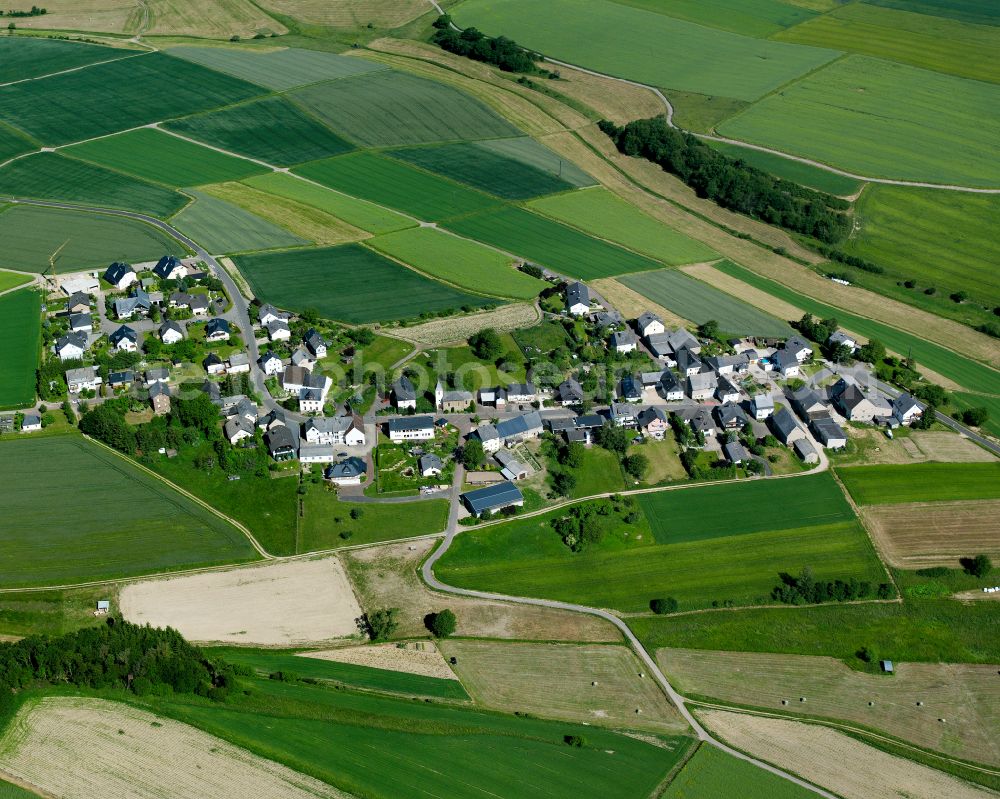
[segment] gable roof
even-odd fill
[[[701,372],[688,378],[689,384],[692,391],[709,389],[713,389],[719,384],[714,372]]]
[[[222,332],[227,334],[231,334],[231,326],[227,320],[220,318],[213,318],[207,322],[205,327],[206,337],[218,332]]]
[[[434,424],[433,417],[424,415],[426,416],[416,416],[391,419],[388,424],[388,428],[390,432],[408,432],[422,430],[433,429]]]
[[[637,420],[640,426],[646,427],[657,420],[665,424],[667,421],[666,413],[660,408],[655,406],[650,406],[641,411],[637,416]]]
[[[577,281],[567,286],[566,291],[566,304],[571,307],[578,304],[589,306],[591,298],[591,294],[589,289],[584,283]]]
[[[770,417],[771,423],[779,434],[786,437],[797,429],[801,429],[797,422],[788,409],[783,407]]]
[[[175,256],[167,255],[161,258],[153,268],[153,273],[162,279],[169,279],[171,275],[181,264],[179,260]]]
[[[224,425],[224,431],[227,438],[232,439],[236,433],[243,432],[253,437],[255,430],[255,425],[245,417],[241,415],[236,415],[229,418]]]
[[[129,273],[134,273],[133,268],[129,264],[122,262],[114,262],[105,270],[104,279],[109,283],[117,285],[124,276]]]
[[[421,456],[418,461],[418,465],[421,472],[431,469],[443,470],[444,465],[441,459],[436,454],[428,453]]]
[[[56,345],[57,351],[61,350],[68,345],[77,347],[84,351],[87,347],[87,336],[79,332],[70,332],[58,338]]]
[[[412,383],[404,374],[392,384],[392,391],[397,400],[411,401],[416,399],[416,391]]]
[[[612,345],[616,347],[634,345],[637,343],[637,338],[631,331],[626,330],[624,331],[617,331],[612,334]]]
[[[542,426],[542,422],[540,414],[537,410],[529,413],[516,416],[510,419],[501,421],[496,424],[496,430],[499,437],[505,439],[517,435],[521,435],[527,433],[532,430],[541,430]]]
[[[736,441],[726,443],[723,447],[727,460],[734,463],[750,459],[750,455],[741,442]]]
[[[695,354],[685,347],[676,351],[676,358],[678,369],[685,372],[689,369],[698,368],[702,368],[703,363]]]
[[[640,330],[642,330],[649,325],[653,323],[658,323],[663,324],[662,319],[652,312],[646,311],[639,316],[637,320],[637,324]]]
[[[726,403],[716,407],[715,411],[718,419],[722,426],[727,426],[729,422],[735,421],[742,424],[747,422],[747,417],[740,405],[733,403]]]
[[[269,429],[264,435],[265,443],[272,454],[280,450],[289,449],[294,452],[297,444],[297,441],[294,435],[288,427],[282,425],[278,425]]]
[[[518,502],[523,502],[523,496],[519,488],[511,483],[507,482],[494,485],[464,493],[462,497],[473,513],[478,514],[493,508],[503,507]]]
[[[168,384],[161,382],[156,382],[151,385],[149,389],[149,395],[150,399],[159,396],[171,396],[170,388]]]
[[[137,334],[135,330],[125,325],[122,325],[108,336],[112,344],[117,344],[123,340],[127,340],[134,343],[137,342]]]
[[[170,320],[165,320],[160,326],[158,331],[161,338],[168,332],[171,331],[184,335],[184,329],[176,321]]]

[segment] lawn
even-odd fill
[[[840,468],[836,472],[858,505],[888,504],[914,502],[953,501],[1000,498],[1000,462],[974,463],[948,463],[929,462],[903,465],[883,465]]]
[[[38,365],[41,338],[40,295],[35,290],[25,289],[0,296],[0,378],[0,408],[31,406],[35,398],[35,371]]]
[[[136,51],[37,37],[7,36],[0,39],[0,83],[23,80],[92,64],[137,55]]]
[[[0,442],[0,478],[5,486],[7,512],[0,523],[5,555],[0,575],[4,588],[117,578],[190,567],[251,560],[257,557],[248,540],[238,530],[117,455],[75,435]]]
[[[391,69],[345,80],[315,84],[289,93],[291,98],[343,136],[361,145],[376,147],[437,142],[488,139],[522,135],[520,131],[480,101],[450,86]]]
[[[820,168],[769,153],[723,142],[705,141],[706,144],[732,158],[741,160],[750,165],[775,176],[816,190],[839,196],[852,196],[862,187],[862,182]]]
[[[572,189],[573,185],[554,174],[518,160],[509,157],[476,143],[456,143],[430,147],[410,148],[392,151],[391,156],[505,199],[525,199]]]
[[[445,499],[398,504],[386,504],[341,502],[335,493],[321,486],[310,488],[304,498],[300,529],[299,551],[307,552],[386,541],[442,532],[448,524],[448,503]],[[359,519],[352,519],[351,511],[361,512]]]
[[[776,40],[821,46],[884,58],[932,70],[984,81],[1000,82],[1000,68],[995,55],[1000,48],[1000,27],[976,25],[863,3],[843,6],[775,36]]]
[[[715,799],[722,796],[738,796],[742,799],[812,799],[816,794],[812,791],[730,755],[708,744],[703,744],[673,780],[662,795],[662,799]]]
[[[158,259],[165,253],[181,251],[181,245],[159,229],[134,220],[94,213],[24,205],[16,205],[0,212],[0,238],[3,242],[3,265],[17,270],[39,272],[48,269],[50,257],[62,246],[55,261],[55,273],[78,271],[84,269],[103,269],[115,258],[137,263]]]
[[[27,138],[6,124],[0,123],[0,162],[4,161],[17,155],[28,152],[36,148]],[[1,42],[6,40],[0,39]]]
[[[724,135],[804,156],[864,175],[929,182],[991,187],[1000,185],[1000,164],[988,157],[1000,135],[1000,85],[965,79],[865,56],[851,55],[760,101],[719,126]]]
[[[425,313],[460,308],[464,306],[477,307],[497,302],[486,297],[464,293],[414,272],[360,245],[349,244],[337,247],[307,249],[268,254],[239,256],[234,259],[256,294],[263,300],[294,311],[316,308],[322,317],[354,323],[406,319]],[[351,286],[349,293],[343,290],[343,286]]]
[[[836,51],[769,41],[710,28],[640,8],[635,8],[605,0],[550,0],[542,5],[528,0],[467,0],[453,9],[453,15],[460,26],[474,26],[491,35],[503,35],[547,55],[605,73],[656,86],[752,101],[836,57]],[[708,12],[717,18],[727,14],[721,9]],[[686,6],[705,5],[692,0]],[[748,15],[756,17],[756,7]],[[788,8],[789,16],[797,11]]]
[[[178,192],[91,164],[54,153],[39,153],[9,163],[0,169],[0,193],[17,197],[65,202],[135,211],[162,218],[169,218],[187,203],[188,199]],[[108,256],[109,262],[118,256],[113,253]]]
[[[681,272],[668,269],[620,277],[620,282],[652,301],[677,314],[698,324],[711,320],[717,321],[723,331],[734,334],[781,337],[791,335],[791,329],[787,323],[756,308],[741,300]],[[720,269],[726,262],[717,265]]]
[[[576,483],[572,493],[572,498],[579,498],[622,490],[626,488],[625,479],[615,455],[609,451],[599,447],[591,447],[586,449],[579,467],[566,469],[576,477]]]
[[[372,344],[358,348],[358,353],[355,357],[355,361],[364,364],[377,364],[387,371],[394,364],[414,350],[413,344],[402,340],[386,336],[376,335]]]
[[[353,149],[351,145],[283,97],[268,97],[259,100],[169,122],[163,126],[168,129],[217,147],[280,166],[287,166],[337,155]]]
[[[370,233],[381,234],[416,226],[415,221],[382,207],[306,181],[287,174],[273,173],[246,179],[245,183],[252,187],[295,202],[310,206]]]
[[[189,189],[188,193],[194,196],[196,201],[171,220],[174,226],[213,254],[224,254],[300,246],[312,243],[234,204],[201,192]]]
[[[640,495],[637,499],[649,522],[656,541],[661,544],[700,541],[727,536],[852,521],[855,517],[840,488],[828,472],[793,480],[757,481],[718,485]]]
[[[168,54],[276,91],[283,91],[311,83],[350,77],[387,69],[383,66],[366,60],[346,57],[333,53],[307,49],[288,48],[274,51],[258,52],[237,48],[183,46],[170,48]]]
[[[1000,394],[1000,372],[900,330],[850,313],[805,296],[728,261],[716,265],[720,270],[778,298],[790,303],[820,318],[835,317],[846,327],[856,333],[869,338],[877,338],[890,349],[898,353],[912,354],[918,365],[923,364],[929,368],[965,387],[993,394]]]
[[[454,182],[414,168],[398,161],[369,152],[364,152],[306,164],[295,168],[296,173],[330,188],[393,208],[424,220],[435,221],[488,208],[499,204],[499,200]]]
[[[525,299],[535,298],[548,284],[514,268],[511,258],[483,245],[431,228],[415,228],[374,238],[368,242],[370,246],[425,273],[458,286],[498,296]]]
[[[669,265],[679,265],[718,259],[720,255],[708,246],[687,236],[652,218],[604,188],[594,188],[540,199],[528,204],[532,209],[593,235],[616,243]]]
[[[653,11],[710,27],[729,31],[747,36],[766,38],[787,28],[815,17],[815,12],[776,0],[674,0],[667,4],[660,0],[614,0],[620,4]]]
[[[520,208],[506,207],[475,214],[446,222],[444,226],[462,235],[485,242],[504,250],[521,256],[559,273],[585,280],[618,275],[623,273],[656,269],[661,265],[648,258],[583,233],[575,229]]]
[[[39,80],[0,87],[0,117],[48,145],[66,144],[174,117],[235,103],[265,93],[256,86],[197,65],[156,52]],[[84,107],[92,111],[82,113]]]
[[[679,459],[678,445],[671,435],[660,441],[647,439],[645,443],[631,446],[628,451],[628,455],[641,454],[647,458],[649,464],[643,479],[643,486],[654,486],[662,484],[684,481],[688,479],[688,475]]]

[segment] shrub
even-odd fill
[[[565,744],[572,747],[582,748],[586,742],[582,736],[573,734],[566,734],[563,739]]]
[[[970,575],[979,578],[986,576],[992,571],[992,563],[989,557],[984,554],[980,554],[973,557],[960,558],[960,562],[965,572]]]
[[[447,638],[454,634],[457,626],[457,620],[455,615],[449,608],[442,611],[428,614],[424,619],[425,625],[430,632],[437,638]]]
[[[655,613],[661,615],[672,613],[677,611],[678,607],[678,603],[676,599],[672,597],[658,598],[651,600],[650,605],[651,610]]]

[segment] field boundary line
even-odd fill
[[[60,75],[67,74],[84,70],[88,68],[118,61],[122,61],[150,54],[157,51],[144,50],[136,52],[132,55],[124,56],[91,63],[30,78],[25,78],[0,84],[0,88],[44,79]],[[81,45],[85,42],[77,42]],[[27,38],[35,38],[33,37],[24,37]]]

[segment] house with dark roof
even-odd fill
[[[609,418],[613,425],[620,427],[634,427],[636,423],[637,410],[634,405],[627,403],[622,403],[612,402],[609,411]]]
[[[42,420],[40,415],[30,411],[23,414],[21,423],[20,432],[34,432],[42,430]]]
[[[291,314],[278,310],[273,304],[262,304],[258,310],[258,321],[263,326],[267,326],[270,322],[278,320],[287,322]]]
[[[618,354],[626,354],[637,349],[638,343],[635,335],[628,330],[614,332],[611,337],[611,346]]]
[[[175,280],[183,278],[187,276],[189,270],[179,259],[171,255],[167,255],[162,257],[152,269],[154,275],[161,279],[171,279]]]
[[[529,413],[522,414],[500,421],[495,425],[497,434],[507,447],[526,440],[537,438],[541,435],[543,428],[541,416],[537,410]]]
[[[82,391],[87,390],[96,391],[103,382],[103,380],[99,373],[98,367],[94,366],[86,366],[78,368],[67,370],[65,374],[65,378],[69,393],[76,394]]]
[[[718,384],[718,380],[712,371],[698,373],[688,376],[687,380],[688,388],[688,393],[692,400],[707,400],[713,397]]]
[[[559,385],[556,392],[556,402],[564,407],[578,404],[582,402],[584,398],[584,392],[580,383],[576,380],[572,378],[568,378]]]
[[[272,458],[277,461],[284,461],[296,458],[298,441],[295,435],[286,425],[276,425],[264,433],[264,442]]]
[[[511,383],[506,388],[506,396],[507,402],[521,404],[532,403],[538,399],[538,392],[536,386],[530,382],[524,383]]]
[[[219,375],[225,373],[225,364],[219,356],[214,352],[209,352],[202,362],[203,367],[209,375]]]
[[[650,406],[639,412],[636,418],[636,421],[639,428],[646,436],[655,440],[662,440],[669,426],[669,423],[665,412],[660,407]]]
[[[727,403],[714,408],[716,418],[720,427],[726,430],[740,430],[747,424],[748,420],[746,415],[741,406],[735,403]]]
[[[359,485],[363,480],[367,471],[367,463],[360,457],[350,457],[342,461],[333,464],[326,469],[324,475],[326,479],[338,485]]]
[[[88,339],[86,335],[82,333],[74,333],[70,332],[58,338],[55,345],[55,351],[62,361],[82,358],[88,347]]]
[[[327,357],[328,346],[327,342],[319,332],[311,327],[306,333],[304,337],[304,344],[312,355],[317,359],[321,359]]]
[[[148,313],[151,309],[152,303],[150,296],[146,291],[141,288],[136,288],[133,292],[131,296],[124,298],[118,298],[114,300],[114,312],[117,319],[127,319],[133,316],[138,312]]]
[[[732,441],[723,445],[723,453],[727,461],[734,465],[738,465],[750,459],[750,454],[740,441]]]
[[[674,353],[679,373],[684,377],[690,377],[701,372],[704,365],[700,359],[690,350],[686,348],[682,348]]]
[[[566,289],[566,308],[571,315],[578,316],[582,316],[588,313],[590,309],[591,297],[591,293],[588,287],[582,282],[575,282],[568,285]]]
[[[825,448],[832,449],[841,449],[847,445],[847,436],[844,430],[831,418],[827,417],[823,418],[817,418],[810,423],[810,429],[816,438]]]
[[[815,464],[819,462],[819,456],[815,448],[809,440],[803,437],[794,441],[793,448],[797,456],[806,464]]]
[[[751,409],[756,420],[761,421],[765,420],[773,414],[775,409],[774,401],[771,395],[766,393],[755,394],[751,401]]]
[[[234,415],[225,422],[223,429],[225,435],[230,444],[235,445],[240,441],[246,439],[253,438],[255,431],[255,424],[242,415]]]
[[[640,336],[645,337],[662,334],[665,332],[665,327],[661,318],[652,312],[646,311],[637,318],[636,323],[637,330]]]
[[[427,453],[420,456],[418,460],[418,469],[422,477],[437,476],[441,474],[445,466],[439,456],[433,453]]]
[[[508,507],[521,507],[524,503],[524,499],[520,490],[510,482],[506,482],[467,492],[461,495],[462,500],[471,514],[480,517],[485,513],[492,513]]]
[[[626,402],[635,403],[641,402],[642,398],[642,386],[639,380],[633,375],[625,375],[622,379],[620,385],[620,395]]]
[[[92,306],[92,301],[90,295],[84,292],[73,292],[70,296],[67,302],[66,310],[71,314],[80,313],[89,313]]]
[[[853,352],[857,350],[858,344],[854,338],[842,330],[837,330],[828,337],[827,342],[832,345],[843,345],[848,347]]]
[[[674,415],[685,422],[693,432],[700,433],[707,438],[714,436],[716,432],[716,428],[712,420],[712,415],[709,409],[705,407],[691,407],[678,409]]]
[[[669,370],[665,370],[660,377],[659,383],[657,387],[657,393],[667,401],[681,401],[684,397],[684,392],[682,384],[675,373]]]
[[[214,318],[209,320],[205,326],[205,335],[206,341],[213,342],[225,341],[229,340],[231,333],[231,326],[227,320],[220,318]]]
[[[88,313],[78,313],[69,315],[69,329],[74,332],[82,332],[87,333],[92,332],[93,327],[92,322],[92,316]]]
[[[116,350],[127,352],[136,352],[138,348],[138,337],[136,331],[128,326],[122,325],[109,335],[109,341]]]
[[[149,398],[154,414],[160,416],[168,414],[171,409],[171,395],[170,386],[166,383],[162,382],[158,382],[149,387]]]
[[[715,394],[718,400],[723,403],[735,403],[740,401],[741,395],[741,390],[737,384],[727,376],[720,376],[718,380]]]
[[[131,265],[123,262],[115,262],[108,267],[104,274],[104,280],[119,290],[124,290],[137,280],[137,276]]]
[[[801,419],[807,422],[819,417],[829,415],[830,408],[823,396],[809,386],[803,386],[791,393],[790,398],[792,406]]]
[[[203,315],[207,314],[211,306],[209,298],[204,294],[192,294],[188,305],[193,315]]]
[[[846,419],[850,421],[865,423],[870,423],[878,416],[883,416],[887,415],[883,406],[877,405],[869,395],[862,391],[858,385],[852,383],[846,386],[837,394],[835,402],[837,407]]]
[[[285,320],[276,319],[267,323],[266,328],[269,340],[274,341],[290,340],[291,336],[291,330],[289,325]]]
[[[805,431],[801,428],[793,415],[788,409],[783,407],[773,414],[769,419],[770,426],[775,436],[786,446],[790,446],[798,439],[806,437]]]
[[[810,343],[802,337],[797,335],[789,338],[785,342],[781,351],[790,352],[800,364],[809,359],[813,356],[813,349]]]
[[[159,337],[163,343],[168,345],[176,343],[180,341],[184,338],[184,330],[178,322],[171,320],[167,320],[162,323],[158,330]]]
[[[416,409],[416,401],[417,399],[416,390],[408,376],[402,375],[392,385],[392,392],[394,403],[399,410],[412,409]]]
[[[283,367],[283,361],[274,352],[269,351],[260,356],[258,363],[262,371],[267,375],[276,375],[282,371]]]
[[[130,386],[135,382],[135,372],[131,370],[124,370],[109,373],[108,380],[108,384],[113,389]]]
[[[431,439],[435,436],[433,416],[413,416],[393,419],[388,422],[387,426],[388,438],[395,443],[412,440],[426,440]]]
[[[772,362],[783,378],[799,377],[801,373],[801,363],[793,351],[783,349],[777,351],[772,358]]]
[[[907,393],[903,393],[892,402],[892,409],[893,415],[902,425],[911,425],[921,419],[926,409],[925,405],[917,400],[911,395]]]

